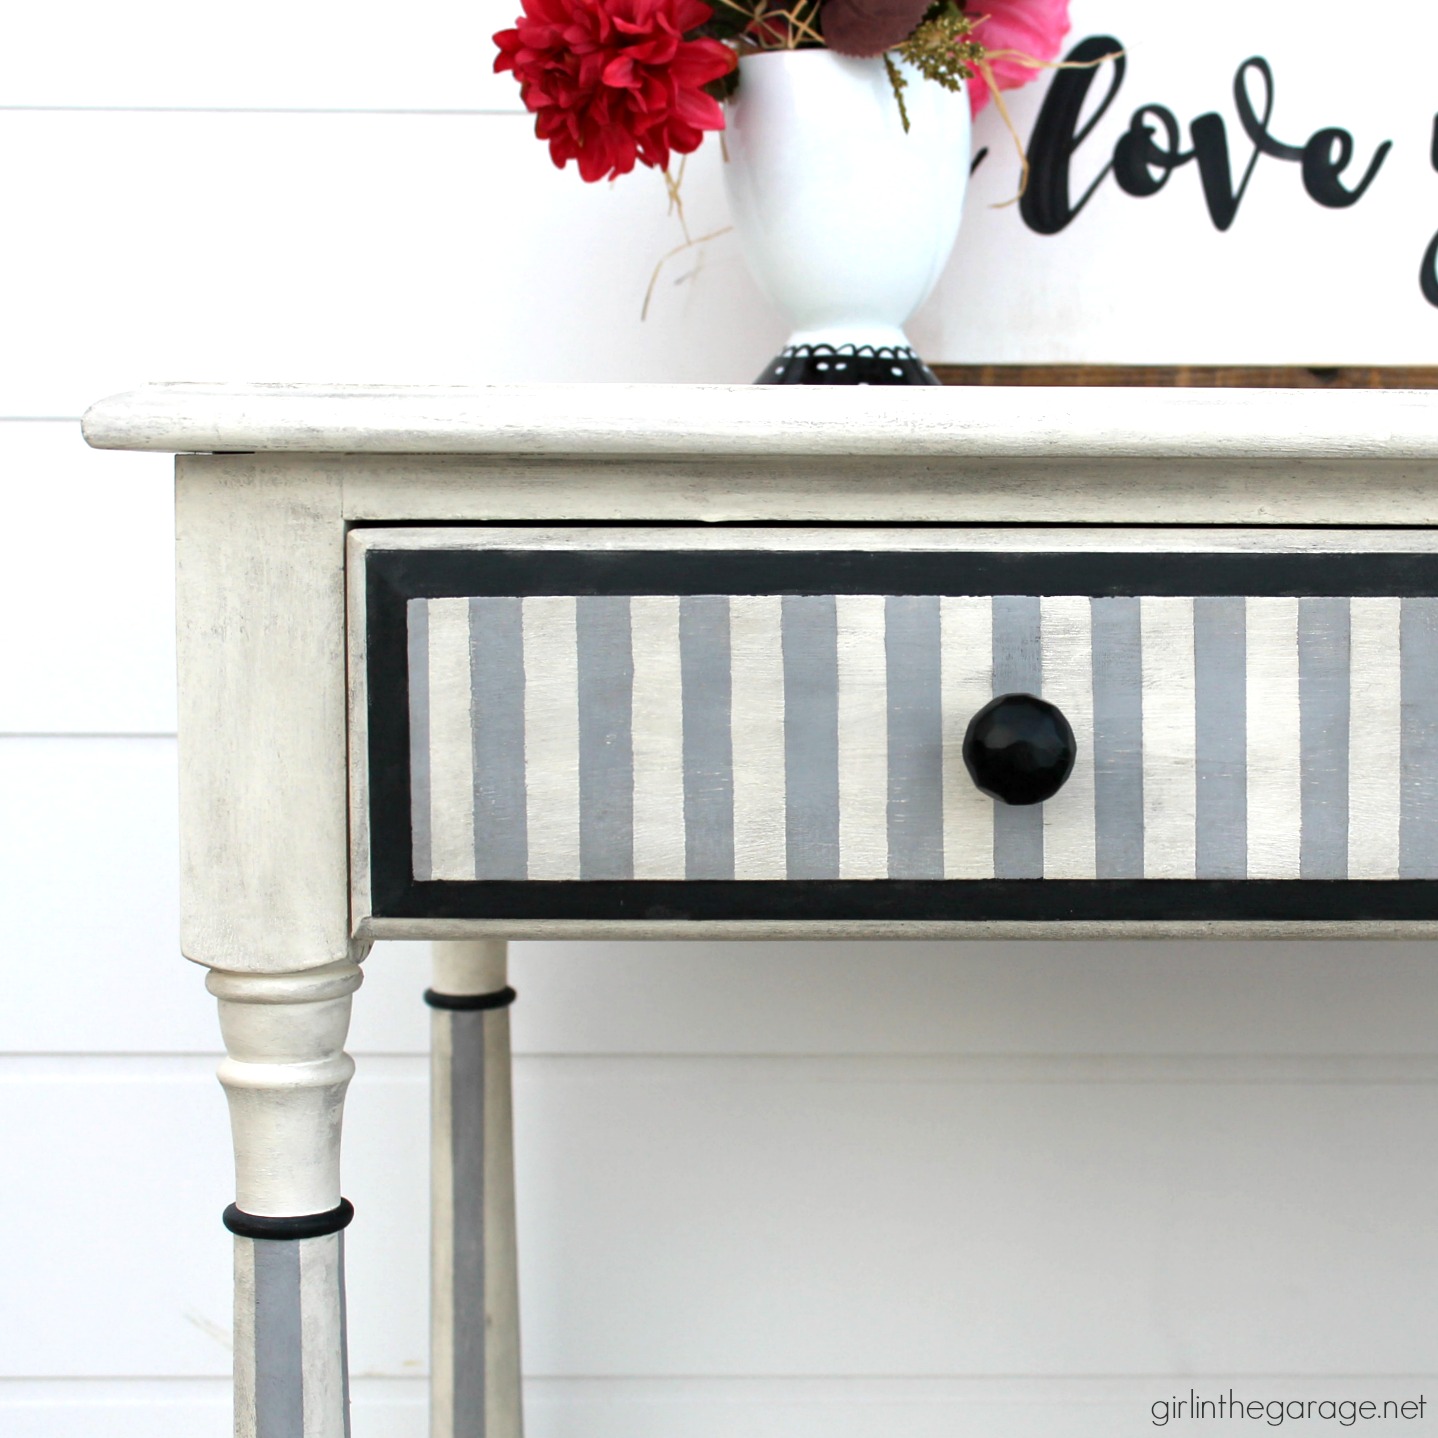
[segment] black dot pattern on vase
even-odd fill
[[[759,384],[801,384],[937,386],[941,383],[919,356],[909,347],[805,345],[788,347],[773,359],[754,383]]]

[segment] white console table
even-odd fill
[[[93,446],[176,452],[184,955],[208,968],[229,1056],[221,1064],[235,1138],[236,1432],[246,1438],[340,1438],[348,1432],[339,1146],[350,1000],[375,937],[434,940],[433,1434],[438,1438],[519,1438],[520,1414],[505,940],[536,937],[1189,936],[1427,937],[1438,933],[1438,403],[1417,393],[604,386],[422,389],[161,385],[97,403],[84,422]]]

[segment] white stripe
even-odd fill
[[[1144,877],[1149,878],[1194,878],[1196,858],[1196,722],[1192,598],[1147,596],[1140,598],[1143,798],[1144,816]]]
[[[236,1235],[233,1239],[234,1292],[233,1369],[233,1406],[237,1436],[252,1432],[256,1424],[256,1336],[255,1332],[256,1286],[254,1252],[256,1240]]]
[[[1246,602],[1247,738],[1246,765],[1247,799],[1247,873],[1249,878],[1297,879],[1300,875],[1301,803],[1300,701],[1297,631],[1299,606],[1297,597],[1249,597]]]
[[[942,708],[944,868],[945,878],[993,878],[994,869],[994,801],[976,788],[962,759],[962,745],[972,716],[993,698],[992,603],[989,597],[945,596],[941,600],[941,704]]]
[[[1044,840],[1044,878],[1093,878],[1096,872],[1091,599],[1086,596],[1049,596],[1041,599],[1042,697],[1062,710],[1074,732],[1077,750],[1073,771],[1059,792],[1043,804]]]
[[[343,1279],[340,1270],[341,1234],[336,1233],[299,1241],[301,1324],[304,1338],[301,1371],[305,1438],[345,1438],[346,1417],[342,1400],[344,1336],[341,1330],[340,1287]]]
[[[579,878],[578,696],[575,598],[571,596],[526,597],[522,603],[525,677],[525,731],[529,880],[574,880]]]
[[[1400,598],[1379,597],[1351,599],[1348,876],[1353,879],[1397,879],[1399,873],[1401,723]]]
[[[786,792],[783,667],[780,596],[732,596],[730,600],[730,633],[732,686],[731,725],[733,756],[733,808],[735,879],[782,879],[786,877]]]
[[[885,597],[880,595],[842,595],[837,597],[839,872],[841,878],[887,878],[888,871],[887,805],[888,797]]]
[[[632,731],[634,774],[633,851],[635,879],[682,879],[685,874],[685,848],[679,599],[673,596],[650,596],[631,599],[631,627],[634,673],[632,696]]]
[[[444,598],[428,600],[429,678],[431,871],[435,880],[465,880],[474,878],[474,799],[469,607],[467,598]]]

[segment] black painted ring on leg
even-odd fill
[[[290,1241],[320,1237],[341,1231],[348,1226],[354,1216],[354,1206],[343,1197],[337,1207],[323,1213],[295,1216],[265,1216],[248,1214],[232,1203],[223,1212],[223,1225],[236,1236],[275,1241]]]
[[[428,988],[424,994],[424,1002],[432,1008],[454,1011],[490,1010],[508,1007],[518,998],[514,988],[507,987],[489,993],[460,995],[443,993]]]

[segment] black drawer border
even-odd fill
[[[1065,880],[415,881],[411,859],[406,603],[411,598],[501,595],[764,593],[1195,595],[1401,597],[1438,595],[1438,553],[1028,552],[776,550],[461,550],[375,549],[365,557],[371,908],[372,917],[539,921],[1090,921],[1397,921],[1438,919],[1438,880]]]

